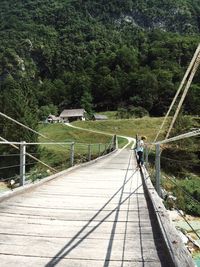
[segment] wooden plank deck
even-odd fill
[[[66,267],[135,267],[147,267],[170,266],[167,260],[161,237],[154,219],[150,214],[143,189],[140,172],[136,167],[136,161],[131,150],[123,150],[86,167],[81,168],[67,175],[53,180],[29,192],[16,196],[5,201],[0,204],[0,267],[12,267],[20,265],[27,267],[55,266]]]

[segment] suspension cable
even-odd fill
[[[193,68],[187,83],[181,98],[180,100],[174,116],[171,123],[165,138],[166,139],[168,138],[171,131],[177,118],[184,101],[189,89],[193,79],[198,69],[200,62],[200,52],[197,57]]]
[[[24,124],[21,123],[7,115],[1,112],[0,111],[0,116],[1,116],[17,124],[30,131],[50,141],[55,142],[55,140],[48,137],[49,136],[44,135],[37,131],[29,127]],[[64,146],[61,144],[56,144],[58,145],[62,147]]]
[[[188,221],[185,217],[184,215],[183,217],[183,215],[177,207],[175,208],[180,215],[192,230],[198,238],[199,240],[200,238],[200,237],[198,233],[197,232],[193,227]]]
[[[47,167],[52,170],[52,171],[56,173],[57,172],[56,169],[55,169],[42,161],[37,158],[26,152],[26,156],[27,155],[31,158],[35,160],[46,167]],[[14,144],[10,143],[9,141],[4,138],[0,136],[0,140],[1,140],[5,142],[9,143],[9,145],[18,150],[20,150],[20,148]]]
[[[177,141],[183,139],[191,137],[194,137],[200,134],[200,129],[197,129],[197,130],[183,134],[167,139],[154,143],[151,143],[155,145],[160,144],[165,144],[171,142]]]
[[[162,156],[162,159],[166,160],[170,162],[184,163],[186,167],[187,165],[187,167],[190,166],[195,166],[193,167],[197,166],[198,168],[199,164],[198,163],[199,161],[195,163],[191,163],[195,161],[191,160],[179,160],[166,157]]]
[[[164,176],[169,180],[178,188],[183,192],[184,192],[184,194],[191,198],[191,199],[199,205],[200,205],[200,202],[197,200],[192,196],[184,189],[174,181],[170,178],[168,176]]]
[[[7,115],[1,112],[0,111],[0,116],[1,116],[19,125],[26,129],[27,129],[32,132],[46,139],[50,139],[48,137],[42,134],[37,131],[36,131],[29,127],[21,123]]]
[[[169,180],[179,189],[184,192],[185,196],[186,195],[195,202],[199,205],[200,205],[200,202],[197,200],[192,196],[185,190],[174,181],[170,178],[166,176],[168,180]],[[200,238],[200,237],[196,230],[193,227],[183,215],[177,207],[175,203],[176,208],[175,206],[175,208],[177,211],[185,221],[195,234],[198,238],[199,240]]]
[[[156,136],[154,140],[155,143],[157,139],[160,134],[160,133],[163,128],[170,113],[180,93],[183,87],[190,72],[192,68],[193,66],[194,68],[194,64],[200,52],[200,44],[199,44],[191,61],[188,67],[187,71],[186,71],[182,81],[177,91],[167,112],[162,123]]]

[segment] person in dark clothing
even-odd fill
[[[137,147],[137,162],[139,166],[143,166],[144,162],[143,156],[144,148],[144,140],[146,140],[146,137],[144,136],[143,135],[139,141],[138,140]]]

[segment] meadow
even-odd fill
[[[144,135],[148,138],[147,139],[148,142],[152,142],[154,139],[163,120],[163,118],[162,117],[158,118],[146,117],[142,117],[144,118],[128,119],[114,119],[102,121],[84,121],[86,122],[79,121],[73,122],[74,127],[75,126],[98,131],[108,133],[131,137],[135,138],[137,133],[140,136]],[[166,125],[162,131],[160,136],[159,137],[161,140],[164,136],[165,131],[168,124],[167,122]],[[111,113],[109,112],[100,113],[106,115]],[[112,114],[113,117],[113,111],[111,114]]]

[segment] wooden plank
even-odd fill
[[[169,266],[162,245],[160,232],[153,228],[154,221],[150,218],[139,170],[136,170],[136,162],[131,151],[125,150],[77,170],[47,182],[32,190],[8,199],[0,204],[1,215],[0,220],[1,227],[0,234],[0,257],[1,267],[13,267],[20,263],[29,266],[84,266],[122,267],[147,266]]]
[[[46,263],[52,260],[52,258],[44,257],[23,256],[19,255],[9,255],[11,254],[5,255],[7,254],[3,255],[0,254],[1,260],[1,266],[12,266],[13,262],[15,262],[16,266],[20,265],[28,267],[32,267],[35,266],[39,267],[43,267],[47,264]],[[61,259],[58,265],[56,266],[63,267],[90,267],[94,266],[96,267],[100,267],[104,266],[105,262],[104,260],[95,260],[83,259],[85,260],[80,259],[76,260],[77,259]],[[122,261],[109,261],[109,267],[144,267],[144,262],[140,261],[141,262],[131,261],[123,261],[123,266],[121,262]],[[150,262],[146,262],[146,266],[151,267],[163,267],[163,265],[161,265],[160,261],[148,261]]]
[[[192,257],[188,250],[187,250],[174,226],[172,225],[170,221],[168,212],[164,206],[162,200],[158,195],[154,188],[150,179],[149,180],[149,175],[144,166],[142,169],[142,173],[144,180],[145,187],[147,191],[150,202],[151,207],[156,213],[157,220],[157,224],[162,233],[163,239],[165,244],[167,248],[167,250],[171,257],[172,263],[174,266],[187,267],[195,267],[195,265],[192,259]]]

